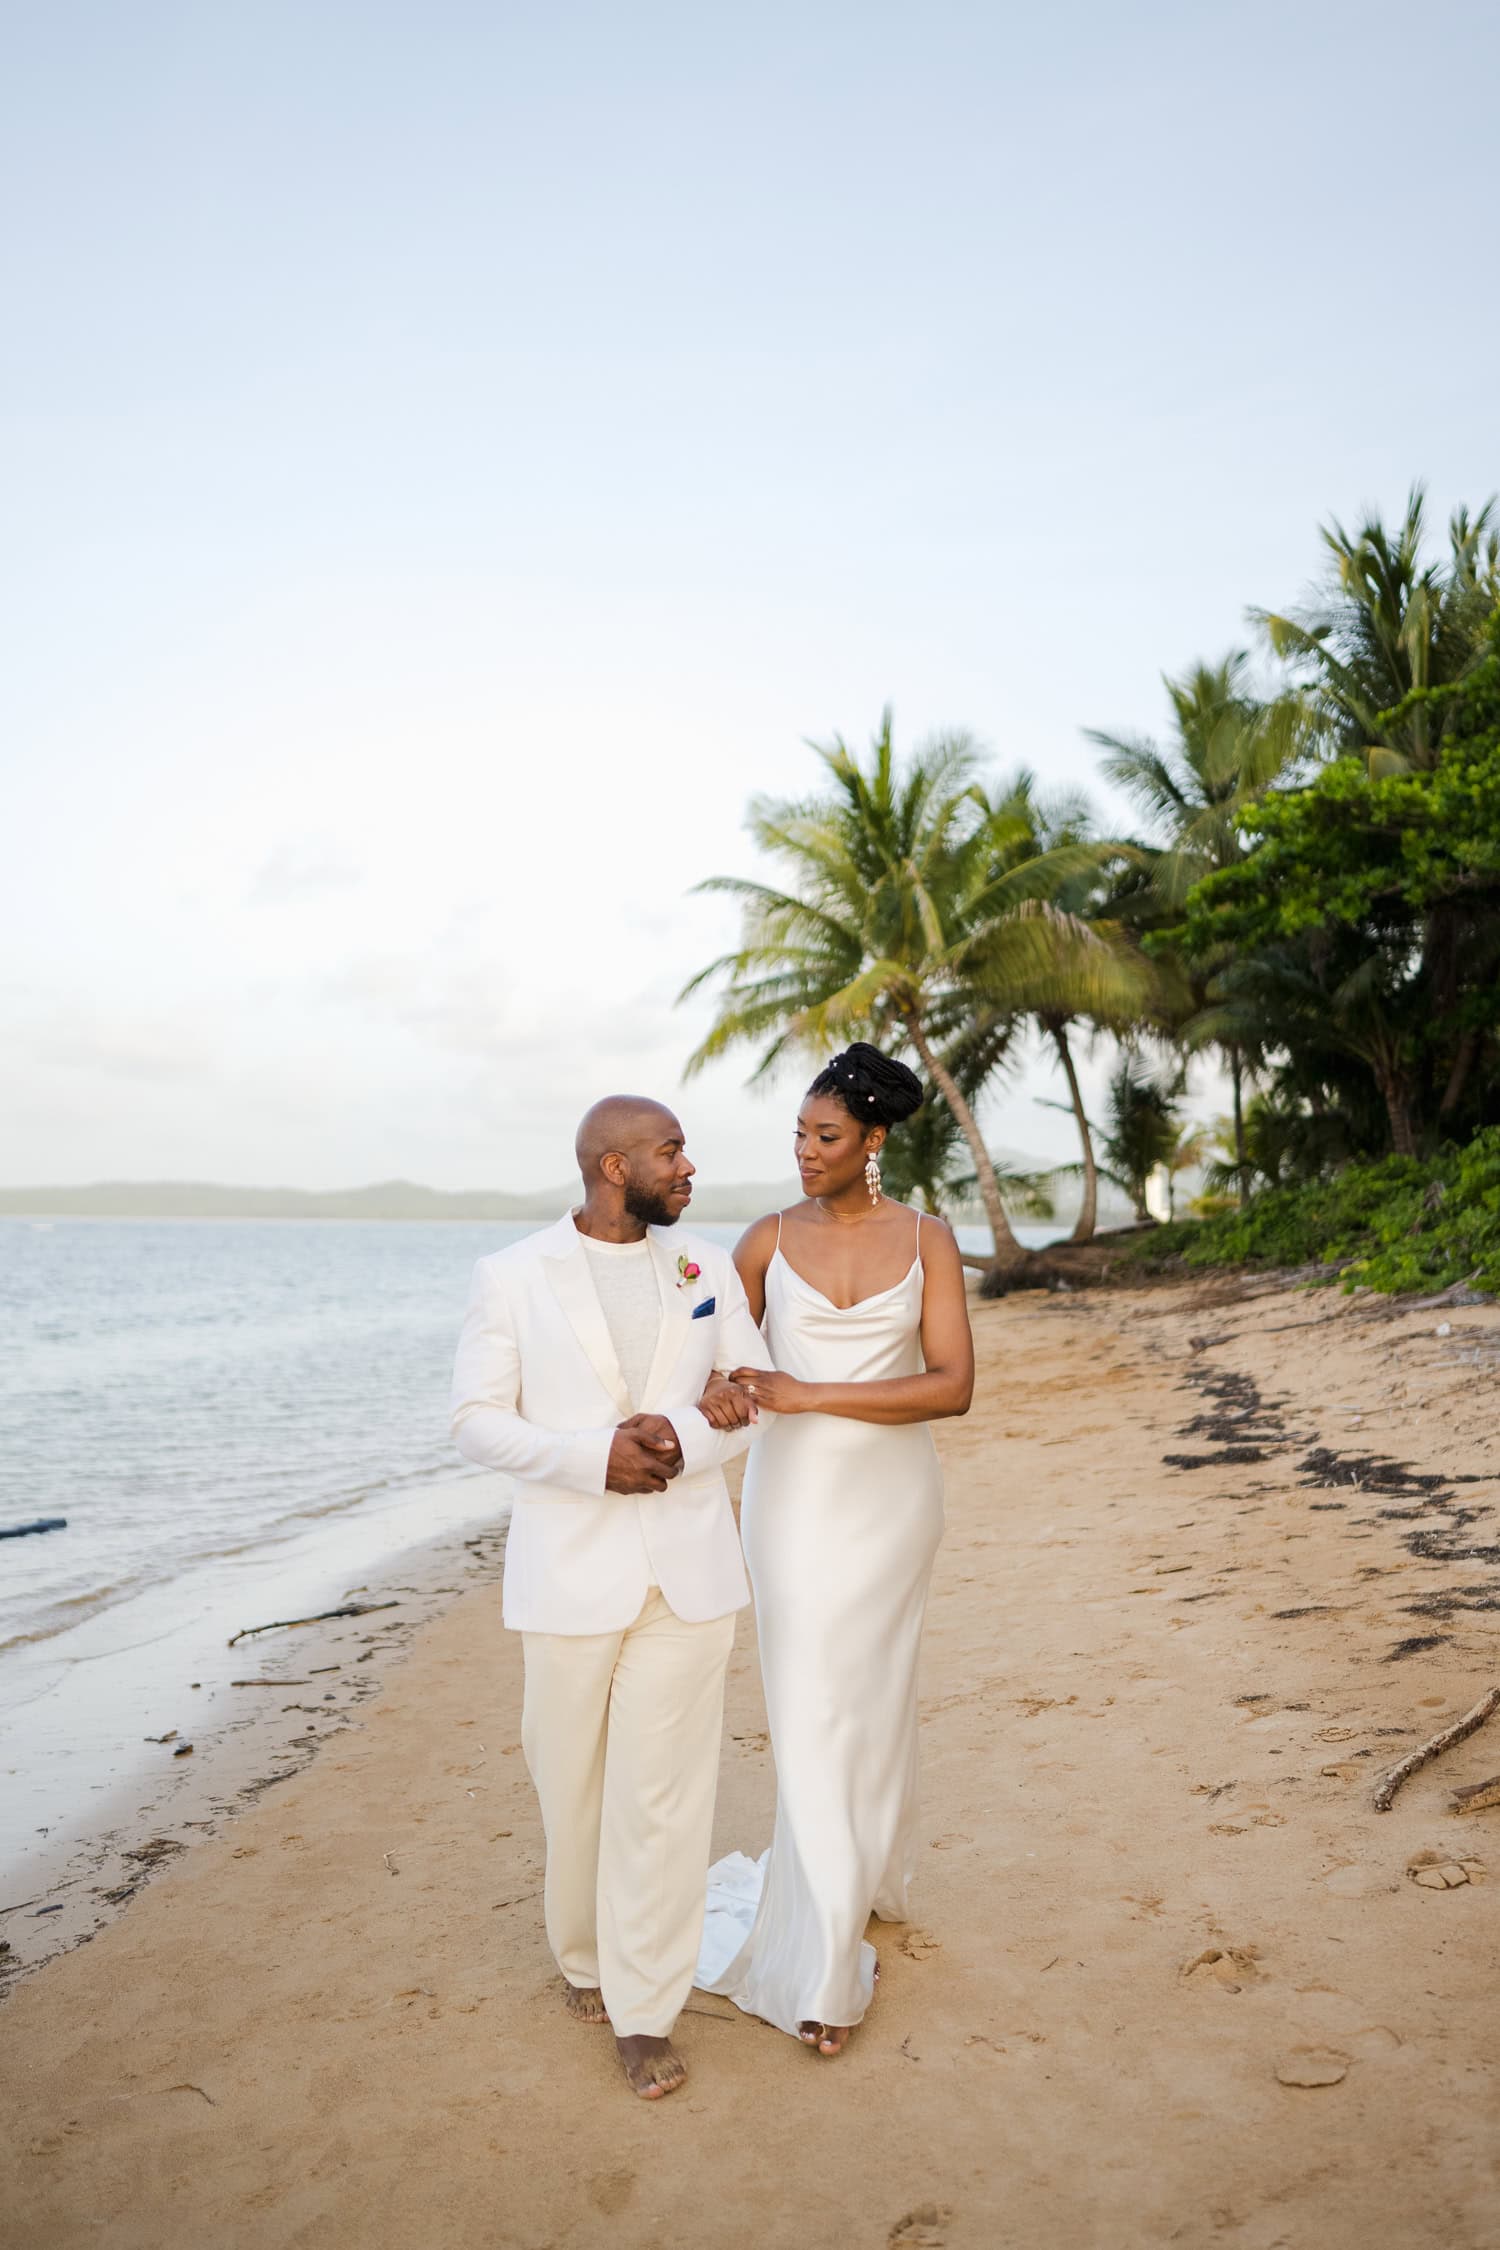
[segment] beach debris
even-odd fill
[[[140,1847],[123,1853],[122,1857],[128,1861],[146,1865],[155,1864],[166,1858],[185,1851],[188,1847],[179,1840],[166,1837],[155,1837]]]
[[[231,1681],[230,1686],[238,1688],[272,1688],[283,1689],[288,1686],[310,1685],[310,1680],[298,1678],[280,1679],[262,1679],[242,1679]]]
[[[0,1528],[0,1539],[17,1538],[67,1528],[68,1518],[44,1518],[13,1526]]]
[[[1452,1792],[1451,1809],[1454,1813],[1467,1814],[1500,1806],[1500,1773],[1484,1781],[1457,1788]]]
[[[173,1751],[174,1759],[194,1755],[194,1745],[190,1742],[182,1742]]]
[[[399,1602],[391,1600],[379,1603],[349,1603],[313,1615],[286,1620],[277,1620],[255,1627],[242,1629],[229,1639],[226,1645],[233,1648],[240,1640],[273,1630],[289,1629],[324,1621],[357,1617],[400,1606]]]
[[[391,1853],[387,1851],[381,1855],[388,1872],[393,1876],[399,1875],[399,1869],[394,1862]]]
[[[1351,2057],[1336,2049],[1316,2046],[1300,2046],[1292,2049],[1277,2062],[1275,2074],[1280,2084],[1297,2088],[1315,2088],[1337,2084],[1346,2076],[1351,2064]]]
[[[730,2022],[738,2020],[740,2011],[727,1999],[695,1991],[688,2001],[684,2003],[683,2012],[701,2015],[713,2020]]]
[[[63,1902],[58,1902],[41,1906],[33,1918],[38,1918],[63,1911]]]
[[[178,1737],[178,1730],[174,1729],[158,1737],[141,1738],[147,1742],[162,1745],[176,1741]]]
[[[1476,1859],[1447,1860],[1438,1852],[1429,1850],[1416,1854],[1408,1864],[1407,1872],[1411,1881],[1422,1887],[1437,1890],[1452,1890],[1484,1879],[1485,1870],[1482,1862]]]
[[[209,2106],[216,2107],[220,2105],[200,2086],[191,2082],[180,2082],[166,2089],[170,2093],[182,2092],[199,2095]]]
[[[1429,1762],[1473,1733],[1500,1707],[1500,1684],[1489,1689],[1467,1713],[1410,1752],[1386,1771],[1375,1787],[1372,1801],[1375,1812],[1388,1812],[1403,1783]]]

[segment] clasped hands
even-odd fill
[[[611,1446],[606,1475],[606,1490],[631,1496],[664,1491],[670,1481],[681,1473],[684,1461],[674,1424],[662,1414],[635,1413],[617,1427]],[[744,1380],[766,1386],[770,1380],[758,1369],[744,1369],[727,1378],[715,1375],[698,1401],[698,1409],[716,1430],[727,1431],[748,1425],[756,1419],[758,1401]]]

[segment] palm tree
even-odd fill
[[[1096,1230],[1099,1174],[1091,1127],[1083,1099],[1069,1033],[1084,1019],[1090,1032],[1126,1030],[1149,1011],[1158,981],[1115,908],[1123,880],[1138,873],[1143,856],[1135,847],[1093,840],[1093,812],[1080,792],[1041,796],[1030,773],[1022,771],[1010,785],[1005,802],[1016,827],[1011,849],[1013,861],[1047,859],[1055,874],[1049,896],[1052,906],[1092,929],[1115,956],[1114,988],[1107,1010],[1099,1005],[1086,1013],[1050,994],[1033,1011],[1033,1020],[1061,1065],[1069,1097],[1066,1107],[1072,1115],[1080,1142],[1081,1201],[1070,1240],[1075,1245],[1091,1241]],[[1076,847],[1092,846],[1080,862]]]
[[[1122,1059],[1109,1085],[1107,1129],[1103,1139],[1103,1173],[1132,1197],[1136,1219],[1143,1223],[1150,1218],[1146,1197],[1151,1174],[1164,1165],[1170,1176],[1198,1160],[1202,1146],[1201,1132],[1183,1124],[1177,1106],[1180,1085],[1151,1077],[1128,1055]]]
[[[737,1044],[759,1044],[758,1078],[793,1046],[818,1048],[856,1032],[896,1041],[909,1049],[951,1113],[967,1146],[995,1249],[990,1286],[1009,1287],[1033,1261],[1008,1223],[995,1169],[968,1096],[947,1058],[977,1023],[1002,1033],[1049,998],[1069,1008],[1108,1004],[1119,984],[1111,949],[1083,922],[1052,904],[1048,895],[1068,868],[1097,861],[1092,847],[1072,847],[1015,862],[1016,813],[1003,794],[993,804],[978,779],[975,747],[962,734],[941,737],[898,764],[888,709],[864,765],[840,738],[817,750],[828,786],[804,801],[754,800],[747,825],[760,848],[789,869],[787,889],[741,878],[713,877],[698,888],[737,897],[745,910],[741,945],[692,977],[681,997],[722,981],[719,1017],[688,1063],[691,1073]]]
[[[1263,702],[1249,688],[1247,651],[1233,651],[1215,665],[1199,664],[1178,680],[1164,679],[1174,718],[1174,736],[1164,749],[1150,738],[1084,730],[1106,752],[1103,771],[1145,813],[1158,841],[1150,886],[1157,908],[1174,918],[1196,882],[1246,856],[1245,813],[1267,791],[1292,779],[1309,755],[1308,707],[1294,695]],[[1244,1084],[1257,1062],[1243,1029],[1222,1006],[1212,982],[1219,960],[1182,964],[1189,1001],[1174,1029],[1189,1045],[1218,1045],[1230,1075],[1236,1138],[1244,1168]],[[1241,1200],[1248,1196],[1248,1170],[1243,1170]]]
[[[1372,774],[1433,766],[1444,738],[1448,706],[1422,703],[1395,714],[1412,691],[1461,681],[1484,655],[1484,626],[1500,595],[1500,533],[1492,500],[1473,517],[1462,507],[1450,518],[1445,562],[1423,562],[1425,492],[1415,484],[1394,535],[1373,515],[1350,535],[1336,519],[1320,531],[1332,564],[1319,598],[1302,612],[1251,611],[1276,653],[1296,666],[1310,684],[1327,749],[1364,758]]]
[[[933,1215],[946,1215],[973,1195],[976,1180],[968,1147],[953,1111],[929,1086],[927,1099],[914,1115],[892,1129],[881,1153],[886,1192],[902,1200],[919,1201]],[[966,1100],[973,1108],[986,1088],[1013,1065],[1017,1021],[992,1011],[967,1027],[947,1049],[944,1058]],[[1051,1219],[1055,1211],[1050,1174],[1018,1170],[991,1157],[1006,1206],[1032,1218]],[[968,1257],[969,1264],[989,1263]]]

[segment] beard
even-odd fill
[[[680,1214],[676,1207],[661,1196],[631,1184],[626,1187],[624,1195],[624,1208],[632,1218],[646,1225],[669,1227],[676,1224]]]

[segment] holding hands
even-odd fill
[[[682,1454],[674,1427],[664,1416],[637,1412],[619,1426],[612,1441],[606,1475],[606,1490],[631,1496],[664,1491],[669,1481],[682,1471]]]
[[[663,1491],[684,1468],[680,1444],[672,1422],[660,1414],[634,1413],[615,1430],[607,1465],[606,1490],[633,1497]],[[815,1387],[779,1372],[747,1366],[712,1378],[698,1402],[698,1409],[713,1428],[726,1433],[755,1423],[761,1406],[780,1414],[810,1411]]]
[[[742,1367],[732,1371],[729,1382],[744,1389],[752,1403],[752,1411],[762,1407],[779,1415],[814,1411],[817,1387],[778,1370],[767,1370],[755,1367]]]
[[[756,1420],[756,1408],[748,1393],[736,1380],[722,1375],[714,1375],[698,1402],[698,1409],[715,1429],[727,1431],[745,1427]]]

